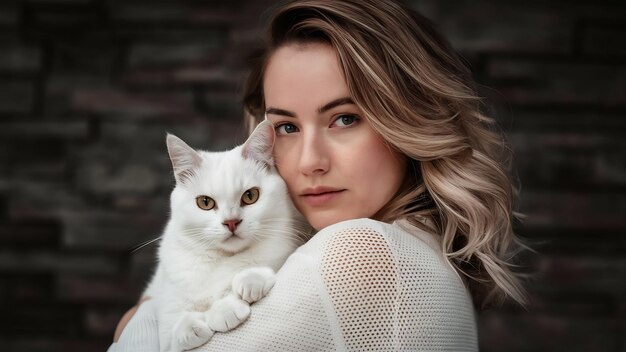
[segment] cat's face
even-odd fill
[[[259,126],[244,145],[225,152],[208,152],[196,151],[187,146],[182,140],[168,135],[168,148],[174,169],[177,183],[171,197],[172,219],[179,230],[180,239],[195,248],[219,249],[228,253],[238,253],[270,233],[287,234],[288,230],[284,228],[294,214],[284,182],[276,172],[270,155],[274,137],[272,124],[265,123]]]

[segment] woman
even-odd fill
[[[469,72],[449,45],[436,33],[425,18],[390,0],[301,0],[279,4],[271,18],[265,47],[254,56],[243,100],[251,126],[266,118],[277,128],[274,155],[279,173],[285,179],[294,203],[318,233],[285,263],[270,294],[252,307],[251,317],[245,324],[228,333],[215,335],[201,350],[433,350],[477,350],[474,307],[482,308],[509,298],[524,304],[524,294],[518,278],[510,269],[510,261],[519,244],[512,229],[515,190],[503,166],[507,150],[500,135],[492,131],[495,122],[483,114]],[[145,351],[156,331],[148,302],[143,304],[117,347],[137,341]]]

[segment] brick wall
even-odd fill
[[[261,12],[273,1],[49,0],[31,1],[1,0],[0,5],[0,303],[0,350],[23,351],[106,350],[119,317],[134,303],[146,281],[154,259],[154,246],[130,254],[131,247],[159,235],[168,215],[167,199],[173,183],[163,139],[166,131],[176,133],[197,148],[228,148],[244,140],[239,99],[244,70],[243,56],[259,34]],[[414,0],[410,4],[432,19],[469,62],[494,112],[512,143],[523,188],[521,210],[529,215],[520,233],[535,243],[540,255],[528,256],[526,264],[538,274],[529,286],[533,302],[527,311],[507,307],[482,313],[479,318],[481,351],[626,351],[626,161],[623,135],[626,131],[626,6],[620,1],[586,1],[582,2]]]

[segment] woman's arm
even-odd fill
[[[127,325],[129,321],[135,314],[137,310],[142,303],[151,298],[148,296],[143,296],[137,304],[131,308],[123,315],[118,324],[115,330],[114,335],[113,342],[118,342],[120,336]]]
[[[108,352],[126,351],[141,352],[159,351],[159,337],[155,301],[145,297],[138,304],[126,313],[124,318],[119,323],[124,326],[118,326],[119,334],[116,332],[116,340],[109,349]]]
[[[247,321],[235,329],[225,333],[217,333],[204,345],[195,350],[199,351],[237,351],[282,350],[305,351],[336,351],[333,333],[339,330],[331,328],[328,322],[322,298],[320,298],[320,282],[315,262],[310,256],[296,252],[289,257],[283,267],[278,271],[275,285],[263,299],[251,305],[251,314]],[[108,352],[131,351],[158,351],[158,327],[156,319],[156,300],[143,300],[133,315],[133,308],[127,314],[128,318],[120,322],[122,331],[117,342],[112,345]]]
[[[240,326],[229,332],[215,334],[208,343],[196,350],[205,352],[230,350],[243,351],[274,350],[322,351],[391,348],[397,350],[434,350],[477,351],[477,339],[474,313],[469,295],[461,281],[439,252],[411,234],[395,226],[363,219],[340,223],[322,230],[290,257],[277,274],[276,284],[266,297],[252,305],[250,318]],[[121,336],[117,351],[149,351],[146,345],[158,343],[158,331],[154,306],[152,299],[141,304]]]
[[[122,317],[119,322],[115,330],[114,335],[113,342],[118,342],[120,336],[123,330],[126,326],[128,322],[136,312],[137,308],[139,307],[140,303],[138,303],[138,304],[129,309]]]

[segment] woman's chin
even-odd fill
[[[318,216],[311,216],[307,218],[311,226],[317,231],[319,231],[326,227],[333,225],[342,221],[354,219],[357,217],[349,216],[339,216],[335,213],[336,214],[315,214]]]

